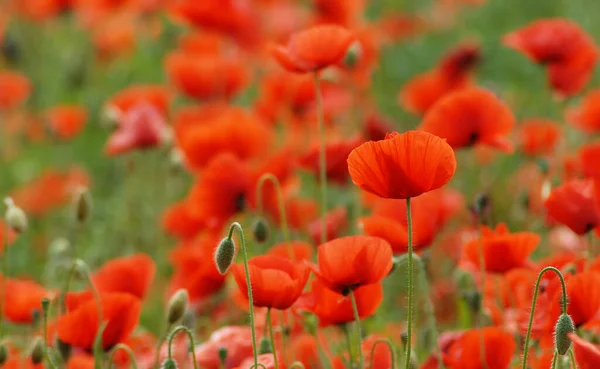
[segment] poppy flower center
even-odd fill
[[[477,132],[472,132],[469,138],[469,145],[473,145],[478,142],[479,134]]]
[[[352,290],[353,290],[359,287],[361,285],[357,284],[352,284],[354,285],[347,286],[343,288],[341,292],[343,296],[348,296]]]
[[[244,193],[240,193],[236,195],[234,201],[234,205],[236,212],[242,212],[245,208],[245,195]]]

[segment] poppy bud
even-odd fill
[[[572,333],[576,330],[572,319],[568,314],[562,314],[559,318],[556,324],[555,329],[555,345],[557,353],[561,355],[565,355],[568,351],[571,345],[571,341],[567,334]]]
[[[228,353],[227,348],[223,347],[219,347],[218,352],[218,356],[221,364],[225,367],[225,365]]]
[[[177,363],[172,358],[168,358],[163,362],[162,367],[162,369],[177,369]]]
[[[179,289],[170,299],[168,304],[167,311],[167,321],[170,326],[180,320],[184,315],[186,311],[189,299],[188,293],[186,289]]]
[[[260,342],[258,350],[258,354],[260,355],[265,354],[272,353],[270,340],[266,337],[263,337]]]
[[[484,213],[488,208],[490,204],[490,199],[488,195],[484,193],[481,193],[477,194],[474,200],[473,207],[473,211],[474,211],[476,215],[480,215]]]
[[[234,242],[232,238],[227,237],[222,240],[217,247],[215,253],[215,263],[219,272],[223,275],[227,272],[231,265],[232,265],[235,258],[236,251],[236,247]]]
[[[16,233],[22,233],[27,230],[28,222],[27,217],[24,211],[20,208],[16,206],[11,198],[7,197],[4,201],[7,206],[7,209],[5,213],[5,219],[8,226],[12,228]]]
[[[408,336],[407,331],[402,331],[400,336],[401,340],[403,346],[406,347],[408,339]]]
[[[459,268],[457,268],[454,273],[454,279],[458,288],[458,289],[462,289],[462,290],[471,288],[474,284],[473,277],[472,275]]]
[[[78,223],[83,224],[90,217],[92,206],[92,199],[88,189],[84,187],[81,187],[76,190],[73,200],[73,214],[75,219]]]
[[[360,61],[362,56],[362,48],[360,42],[354,42],[347,50],[342,62],[344,66],[350,69],[354,68]]]
[[[419,368],[419,364],[416,353],[412,349],[409,366],[410,369],[417,369]]]
[[[106,128],[110,129],[114,129],[118,127],[118,123],[124,113],[120,109],[112,105],[110,105],[103,109],[100,121],[101,125]]]
[[[195,317],[193,313],[187,310],[186,311],[183,316],[181,324],[191,330],[194,330],[195,324]]]
[[[0,347],[0,366],[1,366],[8,360],[9,356],[8,350],[5,344],[1,342]]]
[[[536,161],[537,166],[541,173],[545,175],[548,174],[550,167],[549,161],[543,158],[541,158]]]
[[[461,296],[463,299],[467,304],[471,312],[471,313],[475,315],[479,313],[481,308],[481,296],[479,292],[475,290],[462,291]]]
[[[31,362],[35,365],[42,363],[42,362],[44,358],[44,344],[42,339],[39,336],[34,339],[34,341],[32,345],[30,356],[31,358]]]
[[[42,312],[43,310],[44,314],[46,314],[48,313],[50,302],[49,298],[45,297],[41,299]]]
[[[71,248],[69,240],[63,237],[60,237],[53,240],[50,244],[48,249],[48,253],[51,258],[59,258],[69,253],[70,248]]]
[[[181,150],[175,147],[170,150],[168,157],[171,171],[175,173],[180,170],[180,169],[185,168],[185,158]]]
[[[60,355],[64,362],[67,362],[70,356],[71,352],[71,345],[62,341],[61,340],[57,338],[56,341],[56,346],[55,346],[60,354]]]
[[[262,243],[266,241],[268,239],[269,235],[269,227],[267,222],[265,218],[261,217],[260,217],[255,220],[255,221],[253,225],[253,232],[254,238],[258,243]]]

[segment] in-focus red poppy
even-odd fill
[[[593,344],[584,340],[575,334],[571,333],[568,335],[572,342],[575,359],[577,366],[581,369],[594,369],[600,367],[600,348]]]
[[[315,72],[332,65],[339,63],[345,55],[349,47],[355,38],[352,32],[338,25],[318,25],[300,32],[293,34],[285,45],[279,45],[272,48],[272,52],[279,64],[290,72],[301,73]]]
[[[259,307],[268,307],[282,310],[287,309],[298,299],[302,292],[310,274],[310,269],[302,263],[293,261],[289,259],[276,256],[266,255],[254,257],[248,261],[254,306]],[[237,264],[232,267],[232,269],[235,279],[241,292],[247,297],[247,283],[243,265]]]
[[[141,303],[139,299],[132,295],[125,293],[107,293],[101,295],[102,313],[102,322],[108,322],[102,336],[102,343],[105,350],[123,341],[133,332],[138,323],[141,310]],[[57,326],[58,338],[63,342],[89,351],[93,345],[99,326],[97,301],[90,295],[86,301],[80,303],[73,309],[58,319]],[[80,327],[87,327],[85,330]]]
[[[465,43],[449,51],[442,59],[434,69],[418,75],[406,83],[402,88],[398,96],[399,101],[402,106],[409,111],[421,114],[425,113],[438,101],[444,96],[454,91],[468,87],[472,84],[470,76],[470,72],[480,59],[479,46],[469,43]]]
[[[463,246],[463,251],[460,264],[467,269],[480,270],[479,255],[480,246],[483,250],[483,258],[486,271],[494,273],[505,273],[513,269],[524,267],[533,266],[528,258],[537,247],[541,239],[538,234],[531,232],[520,232],[510,233],[507,227],[504,223],[499,223],[494,230],[482,225],[481,231],[482,237],[468,242]]]
[[[64,105],[62,106],[57,106],[45,112],[45,117],[51,130],[60,138],[65,140],[72,139],[80,133],[86,123],[87,117],[87,110],[77,105]]]
[[[320,326],[338,325],[354,321],[354,317],[352,303],[350,296],[344,296],[329,289],[320,279],[315,279],[312,283],[310,292],[304,293],[294,306],[301,310],[309,311],[318,317]],[[364,319],[375,314],[383,299],[383,288],[381,283],[375,283],[356,288],[354,293],[360,318]]]
[[[175,51],[168,55],[165,61],[165,68],[168,78],[177,88],[182,93],[187,96],[200,100],[215,98],[221,98],[228,99],[237,94],[247,85],[248,79],[248,74],[243,64],[238,60],[234,59],[208,55],[201,56]]]
[[[156,266],[152,258],[145,254],[141,253],[127,257],[123,257],[110,260],[94,273],[92,279],[99,292],[120,292],[132,294],[140,299],[145,297],[153,281],[156,270]]]
[[[548,155],[552,153],[556,147],[561,136],[561,130],[558,124],[552,120],[534,118],[534,119],[525,120],[520,127],[519,138],[519,147],[525,154],[533,156],[538,155]]]
[[[326,163],[325,167],[327,180],[339,184],[345,184],[349,178],[348,170],[348,166],[346,161],[351,151],[363,142],[362,137],[357,137],[349,139],[328,142],[325,148],[326,156]],[[300,159],[300,166],[311,171],[318,177],[319,169],[319,154],[320,150],[318,146],[314,146],[305,154]]]
[[[443,186],[453,177],[456,167],[456,160],[452,148],[442,139],[432,134],[420,131],[409,131],[402,134],[391,134],[384,140],[367,142],[352,151],[348,157],[348,170],[355,185],[368,192],[383,198],[403,199],[415,197]]]
[[[218,369],[222,366],[219,356],[219,351],[222,347],[227,349],[227,356],[224,365],[224,369],[231,369],[239,366],[244,360],[252,355],[252,351],[251,328],[247,326],[225,326],[212,332],[209,339],[195,348],[195,353],[200,367],[207,369]]]
[[[599,224],[598,212],[595,206],[594,185],[593,180],[584,180],[574,179],[566,182],[560,186],[553,189],[544,204],[546,208],[548,216],[555,221],[565,225],[577,234],[582,235],[596,228]]]
[[[381,238],[366,236],[347,236],[330,241],[319,246],[318,251],[318,265],[310,265],[318,278],[333,291],[346,295],[352,290],[361,286],[377,283],[387,276],[392,267],[392,250],[390,244]]]
[[[185,156],[187,163],[194,169],[203,168],[211,160],[223,152],[229,152],[241,159],[248,159],[262,156],[271,148],[274,135],[272,128],[254,114],[241,108],[232,106],[219,107],[210,106],[200,111],[196,110],[191,116],[190,111],[185,112],[174,124],[174,130],[177,143]]]
[[[516,345],[514,338],[511,334],[496,327],[487,327],[483,328],[483,335],[485,351],[485,363],[488,364],[484,367],[480,359],[481,355],[480,330],[474,329],[467,331],[450,346],[444,360],[449,367],[453,369],[483,369],[486,367],[489,369],[508,369],[512,360]]]
[[[124,114],[133,108],[143,103],[151,104],[161,115],[166,116],[169,108],[171,97],[165,86],[159,85],[150,85],[136,84],[123,89],[108,100],[106,104],[107,108],[118,110],[119,114]]]
[[[488,90],[474,87],[454,92],[443,98],[428,111],[421,124],[420,129],[446,139],[449,145],[456,149],[481,144],[488,145],[503,151],[512,151],[513,147],[506,137],[511,131],[515,123],[514,117],[509,107]]]
[[[0,72],[0,109],[11,109],[21,104],[28,98],[31,93],[32,88],[30,80],[24,75],[18,72],[5,70]]]
[[[121,118],[117,129],[109,138],[105,147],[106,154],[112,156],[123,154],[135,149],[145,149],[155,147],[162,143],[166,137],[166,123],[162,115],[151,105],[147,103],[142,103],[126,112]]]
[[[319,244],[321,239],[321,234],[322,230],[321,225],[325,221],[325,231],[326,235],[325,239],[328,241],[335,239],[339,235],[348,227],[348,215],[345,207],[339,206],[327,213],[324,218],[318,218],[308,223],[307,230],[314,244]]]
[[[565,116],[567,121],[575,127],[587,133],[595,133],[600,131],[600,89],[593,89],[584,96],[579,106],[572,107],[566,110]]]
[[[595,142],[584,145],[580,148],[579,152],[579,156],[581,167],[583,174],[586,178],[600,179],[600,167],[597,160],[600,156],[600,142]]]
[[[10,279],[5,280],[5,302],[3,306],[4,315],[7,320],[14,323],[33,323],[35,312],[41,316],[42,309],[41,302],[42,298],[53,298],[54,292],[47,290],[42,286],[30,280]]]
[[[268,255],[276,256],[286,258],[290,258],[297,261],[304,260],[312,260],[313,250],[314,247],[308,243],[303,241],[295,241],[285,242],[285,241],[278,244],[272,246],[268,251]]]

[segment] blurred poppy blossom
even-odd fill
[[[574,179],[564,183],[560,186],[553,189],[544,204],[548,215],[551,219],[567,226],[575,233],[582,235],[596,228],[599,224],[598,214],[595,206],[594,185],[593,181],[589,180],[578,180]]]
[[[146,254],[139,253],[131,256],[112,259],[95,272],[92,279],[99,292],[121,292],[131,294],[142,300],[146,295],[153,281],[156,269],[154,261]]]
[[[5,110],[13,108],[24,102],[28,98],[31,93],[32,87],[30,80],[24,75],[18,72],[5,70],[0,72],[0,110]]]
[[[87,120],[87,111],[82,107],[75,105],[65,105],[61,106],[57,106],[45,112],[45,117],[51,130],[60,138],[65,140],[72,139],[80,133],[84,126]]]
[[[529,119],[520,125],[519,144],[521,149],[525,154],[533,156],[538,155],[548,155],[552,153],[556,147],[561,137],[561,130],[557,123],[544,119]]]

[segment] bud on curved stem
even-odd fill
[[[137,369],[138,368],[135,354],[131,348],[128,345],[121,343],[114,345],[109,355],[109,363],[112,364],[114,359],[114,356],[117,351],[121,350],[125,351],[128,355],[130,360],[130,364],[133,369]]]
[[[532,303],[527,333],[525,338],[524,351],[522,365],[522,369],[527,369],[527,360],[529,347],[529,343],[530,339],[534,315],[539,289],[539,285],[542,277],[546,272],[550,271],[555,273],[558,277],[561,283],[562,293],[561,304],[562,310],[562,314],[567,315],[567,297],[566,286],[564,278],[561,272],[557,268],[549,266],[541,270],[536,281]],[[555,351],[555,357],[553,361],[553,368],[555,365],[557,355]]]
[[[11,197],[5,197],[4,201],[7,207],[5,214],[5,220],[8,226],[14,231],[19,234],[20,234],[26,231],[28,227],[28,220],[26,215],[24,211],[19,207],[15,205]]]
[[[182,319],[187,309],[189,298],[188,293],[186,289],[179,289],[170,299],[168,303],[166,316],[167,318],[167,324],[170,326],[174,324],[181,319]]]
[[[31,346],[30,355],[31,362],[35,365],[37,365],[43,362],[44,358],[44,343],[41,337],[37,336],[36,336]]]
[[[225,275],[233,263],[235,259],[237,249],[233,240],[231,237],[225,237],[219,244],[216,249],[214,254],[215,264],[220,274]]]
[[[195,342],[192,331],[186,327],[182,326],[177,326],[171,333],[168,340],[168,359],[172,359],[172,343],[174,338],[180,331],[184,331],[187,335],[190,341],[192,356],[193,361],[194,369],[198,369],[198,366],[195,353]]]
[[[389,369],[395,369],[395,351],[393,345],[390,340],[386,339],[377,339],[373,344],[372,349],[371,347],[370,363],[369,368],[371,369],[375,369],[373,365],[375,353],[375,349],[377,345],[381,343],[385,344],[388,348],[391,355],[391,368]]]
[[[258,180],[256,191],[257,205],[258,215],[262,217],[263,211],[263,204],[262,200],[263,188],[265,182],[270,181],[274,186],[276,193],[279,211],[282,232],[284,240],[288,246],[288,251],[290,254],[290,258],[294,259],[293,251],[291,248],[289,231],[285,207],[281,186],[277,177],[271,173],[265,173]]]
[[[574,322],[570,316],[566,314],[562,314],[557,321],[555,328],[555,347],[558,354],[563,356],[567,354],[571,345],[571,340],[568,336],[569,333],[573,333],[575,330]]]
[[[82,224],[86,222],[89,218],[91,214],[92,208],[92,199],[90,194],[87,188],[83,187],[79,187],[76,191],[73,200],[73,218],[77,223]]]

